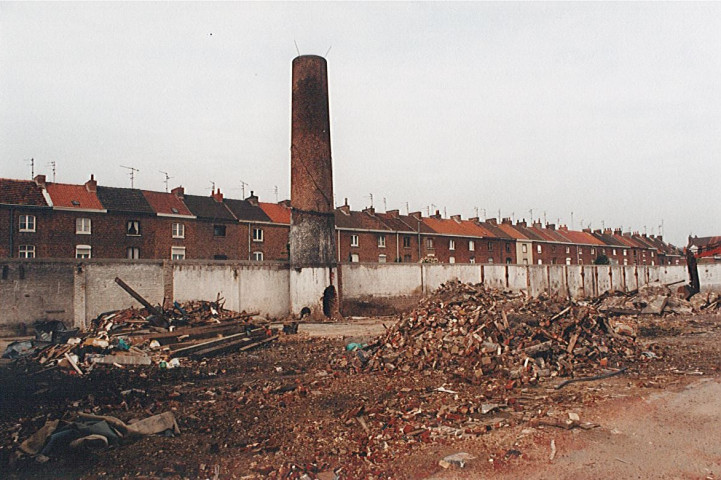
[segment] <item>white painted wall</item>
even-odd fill
[[[538,297],[541,293],[549,291],[548,283],[547,266],[541,265],[529,265],[528,270],[530,282],[529,295],[533,297]]]
[[[236,311],[242,310],[239,296],[240,280],[240,274],[237,266],[217,264],[193,264],[182,262],[178,262],[173,265],[173,283],[174,299],[180,303],[195,300],[215,301],[218,294],[225,299],[225,308]]]
[[[597,288],[596,295],[600,296],[604,293],[611,291],[610,266],[600,265],[596,266],[597,276]]]
[[[569,265],[565,267],[567,272],[567,280],[568,290],[572,298],[577,299],[583,298],[585,297],[582,278],[581,273],[583,267],[579,265]]]
[[[707,291],[712,290],[717,291],[721,291],[721,264],[703,264],[698,266],[699,277],[702,291]],[[687,267],[675,266],[674,268],[685,268]]]
[[[509,288],[515,291],[519,291],[528,292],[528,267],[525,265],[505,265],[508,272],[508,288]]]
[[[84,265],[85,301],[85,321],[95,318],[101,313],[113,310],[128,308],[132,306],[142,308],[140,304],[115,282],[115,278],[118,277],[149,302],[154,305],[162,304],[164,295],[163,284],[162,264],[157,262],[149,263],[132,262],[113,263],[88,263]],[[83,281],[82,275],[77,275],[75,281]]]
[[[429,293],[436,289],[442,284],[451,280],[459,280],[462,282],[475,284],[481,282],[481,265],[477,264],[422,264],[425,293]]]
[[[545,267],[547,270],[549,288],[549,293],[554,296],[563,297],[567,297],[567,292],[565,275],[566,273],[564,265],[548,265]]]
[[[484,285],[489,288],[503,289],[507,289],[506,280],[506,274],[507,270],[506,265],[488,264],[484,264],[482,267]]]
[[[289,286],[289,298],[290,314],[299,315],[302,309],[306,307],[309,308],[314,316],[322,315],[322,298],[325,289],[332,284],[338,289],[337,280],[337,270],[328,268],[314,268],[309,267],[300,269],[290,269]]]
[[[357,298],[365,296],[386,297],[422,295],[422,265],[414,263],[383,264],[359,263],[342,264],[342,274],[343,294],[344,298]]]
[[[246,265],[238,268],[240,281],[239,290],[239,311],[258,312],[262,315],[271,318],[280,318],[286,316],[290,310],[289,281],[289,274],[288,269],[282,266],[264,266]]]
[[[614,291],[619,291],[621,292],[626,291],[625,279],[624,278],[623,266],[614,265],[610,266],[611,284],[611,289]]]

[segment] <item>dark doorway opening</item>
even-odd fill
[[[335,287],[331,285],[327,287],[324,291],[323,298],[323,312],[326,317],[332,317],[334,313],[338,310],[337,303],[337,296]]]

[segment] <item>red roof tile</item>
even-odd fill
[[[89,192],[84,184],[82,185],[61,184],[55,183],[47,183],[46,188],[54,207],[58,207],[99,210],[103,210],[104,208],[94,192]]]
[[[590,234],[582,231],[566,230],[565,229],[559,231],[562,235],[566,237],[572,243],[583,245],[605,245],[602,241]]]
[[[496,238],[491,232],[475,223],[468,220],[457,221],[452,219],[439,219],[431,217],[423,218],[423,223],[436,232],[440,234],[453,235],[468,237],[487,238]]]
[[[290,208],[280,204],[259,202],[260,207],[266,215],[270,218],[273,223],[288,225],[290,224]]]
[[[146,191],[143,190],[142,193],[146,200],[157,214],[176,215],[181,215],[192,216],[192,214],[186,206],[175,194],[162,192]]]

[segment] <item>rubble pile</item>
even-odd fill
[[[36,336],[34,340],[13,343],[9,345],[3,357],[21,360],[48,368],[61,368],[82,375],[98,364],[125,365],[147,365],[156,364],[164,368],[172,368],[178,365],[181,357],[197,358],[206,357],[232,351],[247,350],[276,339],[277,335],[265,326],[252,324],[255,314],[225,310],[220,298],[217,302],[195,301],[182,304],[175,302],[171,309],[163,310],[157,307],[147,308],[133,308],[103,313],[93,320],[91,330],[82,334],[76,329],[69,330],[60,322],[40,322],[35,325]]]
[[[471,383],[481,383],[489,376],[506,379],[508,390],[518,384],[536,383],[542,377],[568,376],[618,365],[638,355],[632,327],[608,317],[591,304],[584,302],[572,303],[558,301],[545,296],[530,300],[524,296],[456,282],[450,282],[443,285],[430,297],[388,329],[384,337],[360,351],[350,362],[357,368],[369,371],[404,372],[441,370]]]
[[[683,286],[680,292],[674,292],[667,286],[660,283],[643,286],[636,290],[626,293],[617,292],[606,294],[597,300],[599,311],[609,315],[664,315],[668,314],[689,315],[706,311],[710,312],[719,308],[719,297],[716,293],[710,292],[697,293],[687,300],[683,296]]]

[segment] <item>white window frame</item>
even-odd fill
[[[353,247],[358,247],[359,245],[359,236],[355,234],[352,234],[351,237],[350,242],[350,246]]]
[[[24,215],[19,215],[19,232],[36,232],[36,217],[33,215],[28,215],[22,214]]]
[[[566,265],[571,265],[571,259],[570,257],[566,257],[565,261],[566,263]]]
[[[451,239],[449,241],[449,250],[453,251],[454,249],[455,251],[455,240]]]
[[[475,251],[475,242],[473,240],[469,240],[468,247],[470,252],[471,251]]]
[[[411,237],[407,235],[404,235],[403,240],[403,248],[411,248]]]
[[[253,242],[263,242],[264,240],[264,233],[262,228],[253,228],[252,231],[252,238]]]
[[[126,258],[129,259],[139,259],[140,257],[140,251],[139,247],[127,247],[126,250]]]
[[[523,258],[523,263],[524,265],[528,265],[529,263],[528,259],[527,258]]]
[[[471,256],[469,260],[469,263],[474,264],[476,263],[476,260],[474,256]]]
[[[591,248],[591,255],[594,255],[595,253],[595,248]]]
[[[451,264],[455,264],[456,262],[455,257],[451,256],[450,258],[449,256],[449,263]]]
[[[381,248],[385,248],[386,246],[386,236],[383,234],[379,235],[378,236],[378,247]]]
[[[625,248],[623,251],[623,256],[626,257],[627,255],[627,251]]]
[[[527,253],[528,251],[528,244],[523,243],[522,246],[522,253]]]
[[[76,220],[76,234],[90,235],[92,232],[92,222],[90,218],[84,217],[77,217]]]
[[[171,230],[172,238],[176,238],[180,239],[185,238],[185,230],[184,225],[185,224],[176,222],[172,224]]]
[[[426,241],[426,248],[429,250],[434,249],[434,239],[432,238],[427,238]]]
[[[493,258],[491,257],[489,257],[487,263],[489,264],[493,264],[494,262]]]
[[[92,258],[92,247],[89,245],[76,245],[76,249],[75,258],[78,259],[88,259]]]
[[[357,253],[353,253],[349,256],[351,257],[350,259],[351,263],[359,263],[359,256]]]
[[[387,263],[387,256],[384,254],[380,254],[378,257],[378,262],[381,263]]]
[[[186,247],[175,246],[171,246],[171,260],[185,260],[186,256]]]
[[[540,254],[542,253],[542,247],[539,243],[537,246],[537,253]]]
[[[128,220],[126,223],[126,236],[139,236],[141,235],[140,230],[140,222],[137,220]],[[136,233],[131,233],[131,227],[134,227]]]
[[[262,251],[256,251],[252,252],[252,260],[255,261],[263,261],[264,259],[264,255]]]
[[[18,258],[35,258],[36,254],[36,249],[35,245],[18,245]]]
[[[570,254],[570,246],[566,246],[565,248],[566,254]]]
[[[614,247],[614,249],[612,249],[612,254],[613,256],[617,256],[617,251]]]
[[[542,259],[538,259],[538,265],[542,265],[543,264]]]

